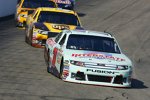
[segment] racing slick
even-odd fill
[[[81,24],[78,16],[76,12],[69,10],[62,9],[58,8],[38,8],[33,14],[28,17],[27,21],[26,30],[25,41],[35,47],[44,47],[45,43],[46,43],[46,39],[47,39],[49,35],[49,37],[53,37],[55,36],[63,30],[65,29],[72,30],[77,29],[81,29]]]
[[[67,9],[72,10],[74,9],[75,1],[76,0],[54,0],[57,4],[59,8]]]
[[[57,4],[52,0],[18,0],[16,8],[15,21],[16,19],[16,26],[20,27],[24,27],[26,24],[26,20],[29,14],[32,14],[36,8],[41,7],[48,7],[57,8]]]
[[[44,52],[44,55],[47,66],[47,71],[50,72],[65,81],[72,82],[87,84],[100,85],[108,86],[121,87],[129,87],[131,86],[131,82],[132,70],[133,66],[131,61],[127,56],[122,53],[115,38],[111,34],[104,32],[100,32],[81,30],[65,30],[59,34],[55,37],[47,39]]]

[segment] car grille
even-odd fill
[[[88,79],[88,81],[92,81],[101,82],[111,83],[112,79],[112,77],[104,76],[91,75],[87,75]]]
[[[109,65],[97,63],[90,63],[92,62],[88,63],[90,62],[85,62],[85,67],[87,67],[98,68],[103,69],[116,70],[117,66],[115,65]]]

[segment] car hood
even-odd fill
[[[77,26],[71,25],[61,24],[47,23],[42,23],[52,32],[61,32],[61,31],[66,29],[71,30],[73,30],[77,28]]]
[[[78,26],[70,25],[63,24],[59,24],[47,23],[43,23],[38,22],[34,23],[35,27],[42,30],[53,32],[58,32],[58,33],[65,29],[71,30],[78,29],[83,30],[83,28]]]
[[[132,65],[131,61],[128,57],[123,54],[111,53],[97,52],[93,51],[77,50],[69,50],[67,49],[64,53],[64,58],[68,60],[80,61],[85,62],[97,63],[106,64],[121,65],[130,65],[130,66]]]

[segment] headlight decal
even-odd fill
[[[117,70],[128,70],[129,67],[126,65],[118,65],[117,68]]]
[[[48,35],[48,32],[50,31],[46,31],[38,29],[38,32],[39,34]]]
[[[29,17],[25,14],[21,14],[18,16],[26,18]]]
[[[70,63],[77,66],[85,67],[85,63],[84,62],[76,61],[71,60]]]

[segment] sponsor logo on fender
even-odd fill
[[[93,69],[87,69],[87,72],[93,72],[97,73],[110,74],[114,74],[119,72],[110,71],[106,71]]]
[[[75,57],[86,58],[86,57],[100,59],[106,59],[118,61],[125,61],[125,59],[120,58],[111,56],[111,55],[100,54],[92,53],[89,53],[85,54],[72,54],[72,57]]]
[[[51,39],[47,39],[47,44],[54,46],[52,45],[56,44],[55,41],[54,41]]]

